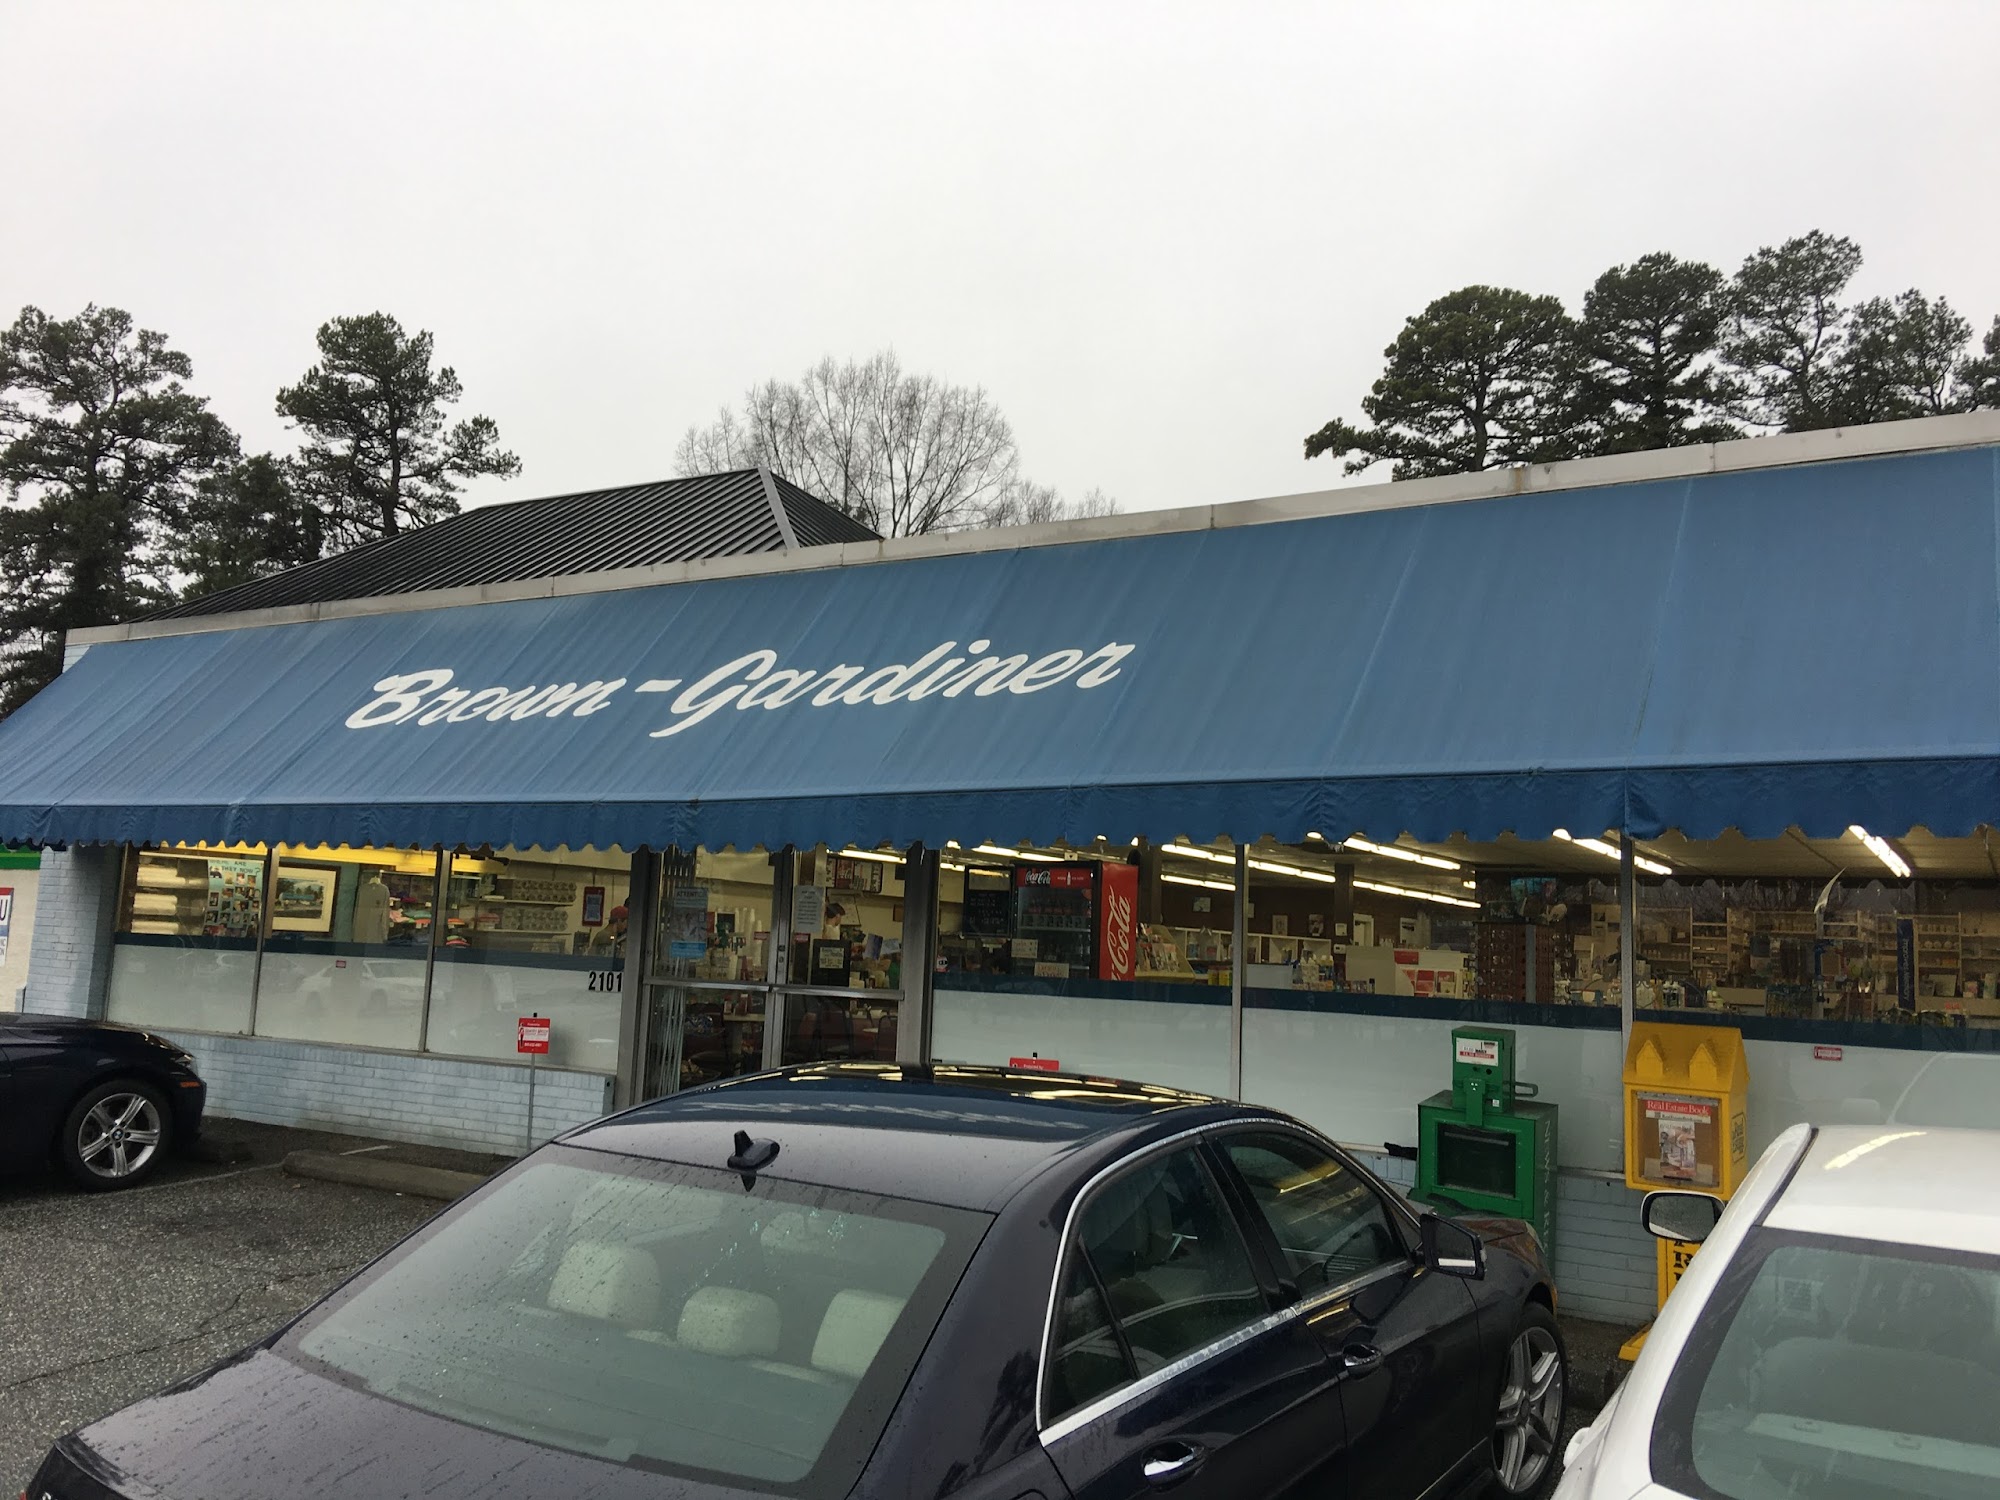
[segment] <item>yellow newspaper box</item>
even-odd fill
[[[1729,1198],[1747,1172],[1747,1096],[1749,1073],[1740,1032],[1734,1028],[1637,1021],[1633,1027],[1624,1067],[1626,1182],[1633,1190],[1694,1189]],[[1658,1302],[1663,1303],[1697,1247],[1663,1239],[1658,1244]]]

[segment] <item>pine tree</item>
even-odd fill
[[[1940,297],[1933,302],[1913,288],[1895,299],[1874,298],[1856,305],[1849,316],[1834,369],[1834,390],[1828,414],[1834,424],[1852,425],[1944,414],[1965,408],[1957,380],[1972,326]]]
[[[1860,249],[1853,241],[1816,230],[1773,247],[1763,247],[1745,260],[1729,290],[1729,314],[1723,345],[1724,359],[1739,379],[1735,415],[1753,425],[1792,433],[1839,425],[1838,366],[1844,348],[1846,312],[1839,301],[1863,261]]]
[[[379,312],[327,321],[316,333],[320,359],[295,385],[279,391],[276,409],[302,432],[304,441],[291,466],[298,493],[320,511],[326,541],[336,550],[398,533],[407,525],[423,525],[455,513],[462,480],[487,473],[511,478],[520,472],[520,460],[500,447],[496,423],[481,415],[448,424],[445,408],[462,398],[462,384],[450,366],[433,370],[433,335],[426,330],[407,335],[395,318]]]
[[[1742,434],[1723,417],[1729,389],[1717,363],[1725,305],[1725,279],[1715,267],[1657,252],[1606,271],[1585,295],[1578,335],[1581,370],[1578,393],[1579,446],[1590,453],[1618,453],[1725,440]]]
[[[73,319],[55,319],[31,305],[0,336],[0,581],[0,715],[11,711],[57,674],[66,631],[118,622],[172,598],[172,541],[186,529],[197,487],[236,458],[236,436],[182,382],[191,378],[191,362],[156,331],[140,330],[122,310],[89,306]]]
[[[1568,427],[1574,411],[1575,327],[1558,298],[1477,284],[1444,295],[1407,320],[1396,341],[1384,351],[1388,364],[1360,405],[1370,424],[1366,429],[1336,418],[1305,439],[1305,457],[1349,455],[1344,472],[1356,473],[1383,459],[1393,461],[1395,479],[1435,476],[1569,456],[1573,447]]]
[[[190,507],[189,525],[176,542],[172,553],[175,569],[186,577],[182,598],[198,598],[317,559],[324,549],[322,518],[316,509],[299,498],[283,462],[268,453],[253,456],[203,479]]]
[[[2000,409],[2000,317],[1996,317],[1984,338],[1981,355],[1966,354],[1959,364],[1956,377],[1963,405],[1969,409]]]

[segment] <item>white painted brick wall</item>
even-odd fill
[[[198,1071],[209,1085],[207,1113],[221,1117],[358,1134],[425,1145],[510,1154],[522,1151],[526,1126],[527,1067],[318,1044],[167,1030],[165,1034],[196,1055]],[[610,1107],[611,1080],[600,1075],[541,1067],[536,1080],[534,1143],[605,1114]]]
[[[1560,1171],[1557,1180],[1555,1243],[1550,1249],[1561,1311],[1634,1327],[1650,1319],[1656,1310],[1656,1243],[1640,1224],[1639,1211],[1643,1195],[1627,1188],[1622,1181],[1597,1174]],[[1385,1180],[1407,1189],[1414,1185],[1415,1162],[1364,1151],[1352,1151],[1356,1157]]]
[[[28,1012],[95,1017],[103,1016],[112,950],[112,936],[123,851],[118,847],[78,846],[65,850],[44,850],[37,894],[25,1003]]]

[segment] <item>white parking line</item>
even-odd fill
[[[222,1181],[246,1175],[279,1169],[282,1163],[271,1163],[265,1165],[205,1176],[197,1176],[125,1190],[116,1195],[120,1197],[135,1196],[148,1193]]]

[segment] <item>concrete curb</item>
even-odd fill
[[[479,1174],[372,1158],[316,1151],[294,1151],[284,1158],[281,1169],[289,1175],[446,1201],[454,1200],[482,1184],[486,1179]]]

